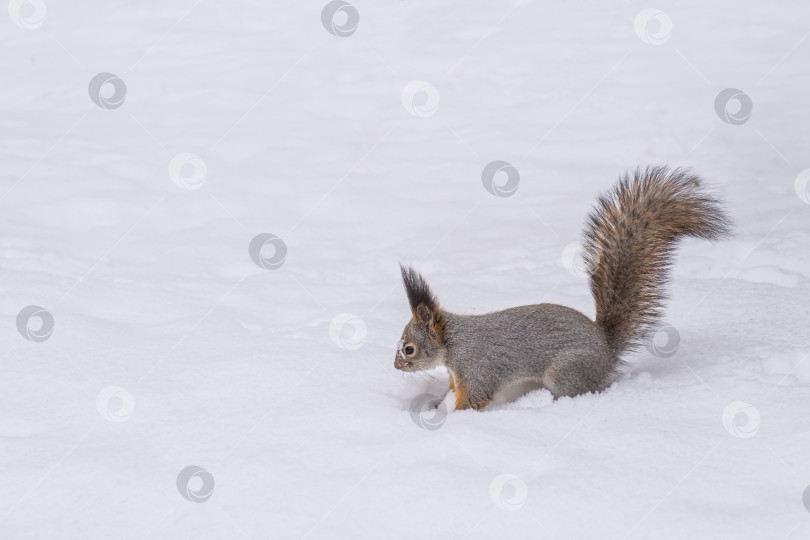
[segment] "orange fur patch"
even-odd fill
[[[463,389],[461,385],[455,385],[456,400],[455,409],[460,410],[467,408],[466,401],[467,396]]]

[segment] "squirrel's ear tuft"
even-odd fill
[[[419,305],[425,305],[430,311],[434,311],[438,309],[438,302],[424,278],[411,267],[407,267],[400,264],[401,271],[404,285],[411,309],[415,318],[417,314],[417,309]]]
[[[411,267],[400,265],[403,281],[413,316],[414,321],[421,327],[427,330],[433,338],[444,340],[444,318],[436,298],[423,277]]]

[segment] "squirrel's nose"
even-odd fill
[[[394,367],[399,370],[403,370],[404,371],[409,364],[410,366],[410,363],[403,359],[397,358],[396,358],[394,363]]]

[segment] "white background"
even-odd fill
[[[356,1],[360,27],[349,37],[335,37],[321,23],[322,1],[199,1],[49,1],[42,25],[26,30],[0,16],[0,343],[0,538],[525,538],[806,538],[810,525],[801,495],[810,482],[810,364],[807,337],[810,265],[810,208],[795,191],[796,175],[810,167],[810,47],[807,2],[633,2]],[[426,275],[446,309],[474,314],[534,302],[556,302],[594,314],[585,280],[567,271],[562,258],[596,196],[628,168],[655,163],[692,166],[717,188],[737,223],[737,237],[718,245],[686,240],[675,265],[666,320],[680,335],[678,352],[664,360],[643,349],[631,357],[632,373],[605,393],[555,401],[541,390],[486,412],[458,411],[434,432],[417,427],[407,410],[415,395],[446,390],[446,373],[404,374],[393,369],[394,348],[409,314],[398,272],[397,261],[412,263]],[[247,255],[251,238],[264,231],[280,236],[289,248],[285,263],[277,270],[260,270]],[[482,185],[481,170],[492,160],[506,160],[520,171],[520,189],[510,198],[493,197]],[[753,99],[753,114],[742,126],[724,123],[714,111],[715,96],[727,87],[740,89]],[[29,342],[16,330],[16,314],[27,305],[43,306],[56,320],[50,340]],[[91,101],[87,84],[99,72],[115,73],[128,87],[122,107],[106,110]],[[208,172],[199,190],[184,190],[169,178],[169,162],[182,151],[200,156]],[[183,499],[174,483],[189,464],[205,468],[216,481],[212,497],[201,504]],[[428,81],[441,97],[432,116],[414,116],[402,105],[402,90],[413,80]],[[673,26],[660,45],[645,43],[634,30],[635,15],[649,6],[665,11]],[[342,349],[329,337],[330,320],[345,312],[357,316],[367,329]],[[491,482],[505,472],[526,485],[525,498],[511,486],[490,494]],[[99,409],[96,396],[112,384],[125,390]],[[735,401],[754,407],[735,419]],[[118,418],[123,396],[135,407]],[[517,511],[499,508],[517,497]]]

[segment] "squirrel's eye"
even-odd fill
[[[414,352],[414,347],[409,345],[410,346],[406,346],[404,350],[406,354],[407,355],[412,355]]]

